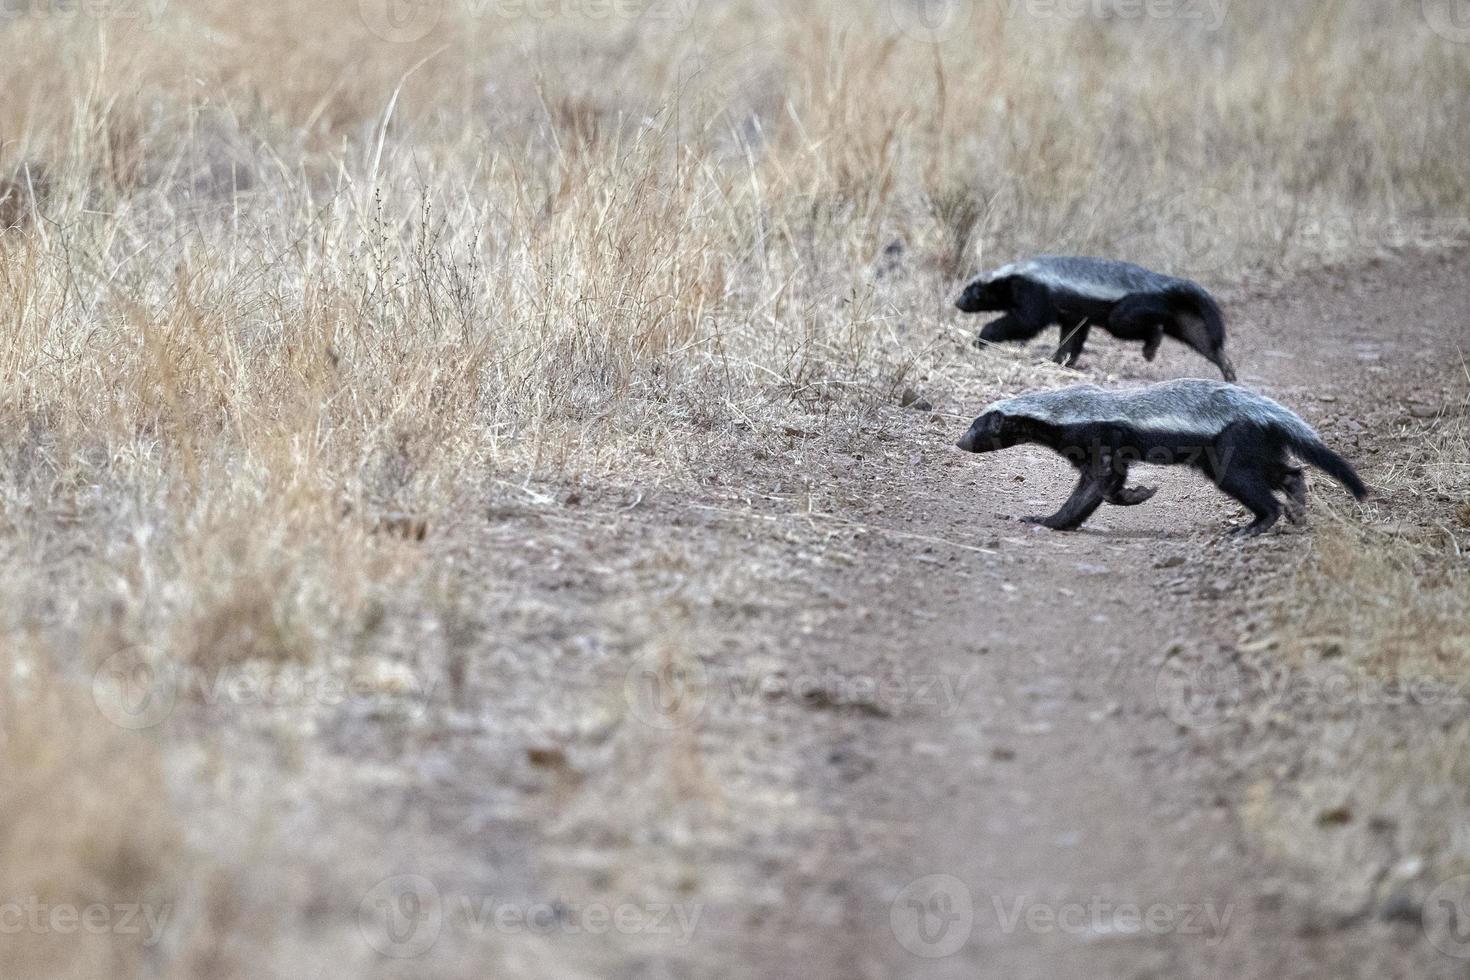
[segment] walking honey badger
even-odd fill
[[[959,449],[982,454],[1029,442],[1046,446],[1066,457],[1080,472],[1079,480],[1071,496],[1053,516],[1023,518],[1056,530],[1075,530],[1104,502],[1130,507],[1151,499],[1157,488],[1126,486],[1129,465],[1195,465],[1223,491],[1247,506],[1255,520],[1233,533],[1244,538],[1260,534],[1276,524],[1284,508],[1274,494],[1283,493],[1285,514],[1296,524],[1305,519],[1306,483],[1302,469],[1289,461],[1288,452],[1329,474],[1361,502],[1368,491],[1350,464],[1327,447],[1303,419],[1273,400],[1230,383],[1186,378],[1117,392],[1084,385],[1022,395],[991,404],[957,443]]]
[[[1142,341],[1145,359],[1153,361],[1165,335],[1188,345],[1216,365],[1227,382],[1236,380],[1234,367],[1224,352],[1225,332],[1224,318],[1212,295],[1191,280],[1167,276],[1127,262],[1085,257],[1039,256],[975,278],[965,288],[955,305],[963,312],[1005,311],[1003,316],[987,324],[978,335],[980,342],[1028,341],[1052,324],[1061,325],[1062,339],[1055,355],[1056,362],[1071,366],[1081,354],[1091,326],[1097,325],[1120,339]]]

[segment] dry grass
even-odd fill
[[[1470,852],[1460,831],[1470,810],[1465,750],[1470,734],[1463,717],[1470,690],[1470,539],[1455,519],[1470,499],[1470,423],[1462,402],[1447,413],[1379,486],[1388,502],[1368,506],[1381,514],[1376,522],[1335,518],[1313,533],[1313,555],[1301,566],[1276,605],[1275,634],[1290,639],[1268,653],[1276,678],[1275,695],[1257,710],[1257,720],[1285,720],[1303,740],[1291,749],[1290,778],[1264,779],[1250,787],[1244,820],[1272,852],[1321,876],[1316,893],[1333,915],[1352,915],[1394,901],[1420,902],[1438,882],[1470,870]],[[1399,519],[1382,521],[1384,511]]]
[[[493,490],[534,494],[568,484],[691,487],[748,432],[776,447],[790,431],[857,444],[872,413],[914,383],[957,402],[1050,376],[1016,353],[969,354],[946,300],[964,274],[1023,252],[1112,252],[1222,285],[1242,274],[1346,258],[1386,241],[1432,241],[1461,233],[1470,205],[1463,85],[1470,49],[1437,39],[1414,12],[1363,1],[1308,7],[1236,2],[1218,31],[1191,20],[1069,22],[976,3],[967,22],[936,46],[897,30],[904,4],[719,0],[691,5],[691,20],[502,17],[491,8],[449,6],[428,36],[401,44],[374,38],[355,4],[179,2],[125,16],[17,14],[0,23],[0,292],[0,526],[5,527],[0,626],[47,686],[0,682],[1,803],[40,784],[68,801],[32,810],[0,805],[2,890],[139,901],[176,881],[174,816],[156,773],[192,752],[192,729],[154,742],[103,730],[78,704],[92,670],[117,650],[214,672],[244,665],[352,665],[372,655],[455,679],[454,630],[465,565],[432,565],[419,545]],[[242,927],[229,895],[163,952],[107,963],[112,976],[268,974],[270,967],[224,949]],[[102,962],[83,958],[27,966],[26,975],[84,976]],[[100,800],[139,801],[137,818],[109,823],[95,813]],[[87,854],[45,883],[34,855]],[[430,613],[398,614],[403,594],[426,595]]]
[[[1396,467],[1382,476],[1376,491],[1387,500],[1387,510],[1403,519],[1366,524],[1359,520],[1334,520],[1313,537],[1314,553],[1291,586],[1292,600],[1283,607],[1295,636],[1313,638],[1311,652],[1322,653],[1381,676],[1437,676],[1452,682],[1470,675],[1470,581],[1465,574],[1470,541],[1458,520],[1470,500],[1470,401],[1451,406]]]

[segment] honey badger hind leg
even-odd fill
[[[1306,495],[1306,480],[1302,468],[1283,463],[1278,472],[1275,485],[1284,495],[1284,508],[1286,516],[1291,523],[1301,525],[1306,523],[1307,500]]]
[[[1143,341],[1143,357],[1150,362],[1156,358],[1165,335],[1164,323],[1174,317],[1174,311],[1163,297],[1146,294],[1132,294],[1121,299],[1110,311],[1106,325],[1108,331],[1119,338]]]
[[[1227,426],[1215,439],[1199,466],[1221,491],[1236,499],[1250,511],[1255,519],[1248,525],[1237,529],[1229,535],[1234,538],[1250,538],[1269,530],[1280,518],[1283,509],[1275,494],[1285,459],[1280,433],[1271,427],[1251,422],[1236,422]]]
[[[1283,510],[1272,492],[1272,487],[1259,471],[1245,466],[1239,466],[1226,470],[1218,484],[1220,489],[1236,499],[1250,510],[1255,519],[1248,525],[1234,530],[1229,537],[1241,539],[1251,538],[1263,533],[1276,524]]]
[[[1073,322],[1070,326],[1064,322],[1062,329],[1062,338],[1053,357],[1055,363],[1070,367],[1076,364],[1082,354],[1092,324],[1086,318]]]
[[[1152,362],[1156,357],[1159,351],[1164,335],[1163,327],[1159,324],[1151,335],[1145,340],[1143,350],[1143,355],[1146,361]]]

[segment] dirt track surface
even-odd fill
[[[971,458],[951,446],[979,406],[939,405],[936,413],[893,408],[869,453],[803,458],[803,486],[755,451],[698,500],[618,489],[508,502],[467,518],[445,559],[486,565],[486,594],[459,598],[491,638],[470,643],[451,708],[436,711],[397,748],[419,768],[413,789],[370,790],[371,778],[343,776],[324,758],[317,793],[341,793],[370,827],[379,874],[414,873],[434,881],[445,915],[433,949],[411,961],[378,960],[382,975],[604,976],[1045,978],[1166,977],[1464,976],[1466,964],[1435,951],[1412,916],[1379,914],[1373,893],[1343,894],[1266,852],[1241,828],[1242,779],[1253,760],[1251,740],[1192,690],[1255,628],[1260,602],[1300,558],[1310,528],[1287,527],[1245,544],[1222,540],[1245,512],[1201,479],[1178,470],[1139,469],[1134,481],[1162,487],[1139,508],[1104,507],[1080,533],[1056,534],[1014,520],[1059,505],[1073,482],[1064,463],[1041,450]],[[1372,482],[1402,453],[1400,435],[1463,387],[1458,339],[1470,321],[1470,255],[1390,261],[1225,297],[1241,380],[1297,409]],[[563,927],[540,936],[456,924],[450,895],[489,895],[510,903],[559,902],[569,922],[583,905],[677,906],[666,924],[591,936]],[[1176,345],[1147,365],[1135,350],[1099,337],[1083,360],[1078,381],[1114,371],[1122,381],[1205,374],[1207,366]],[[1353,511],[1344,492],[1314,473],[1312,512]],[[1434,502],[1377,500],[1360,519],[1395,522]]]

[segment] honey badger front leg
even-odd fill
[[[1152,498],[1157,492],[1158,487],[1124,487],[1126,474],[1118,474],[1115,485],[1104,496],[1105,502],[1118,506],[1135,506],[1143,503]]]
[[[1024,517],[1022,522],[1037,524],[1055,530],[1072,530],[1082,525],[1104,501],[1119,506],[1136,506],[1150,499],[1157,491],[1157,487],[1126,487],[1127,466],[1120,464],[1116,467],[1109,457],[1089,466],[1082,467],[1079,480],[1070,497],[1056,513],[1048,517]]]
[[[1055,530],[1074,530],[1086,521],[1104,501],[1106,478],[1094,471],[1085,469],[1071,495],[1056,513],[1047,517],[1029,516],[1021,518],[1024,523],[1036,524]]]
[[[1023,522],[1037,524],[1055,530],[1073,530],[1082,525],[1104,501],[1123,492],[1123,483],[1126,476],[1126,465],[1121,471],[1115,470],[1111,453],[1103,453],[1077,465],[1080,472],[1078,482],[1069,498],[1056,513],[1047,517],[1024,517]]]

